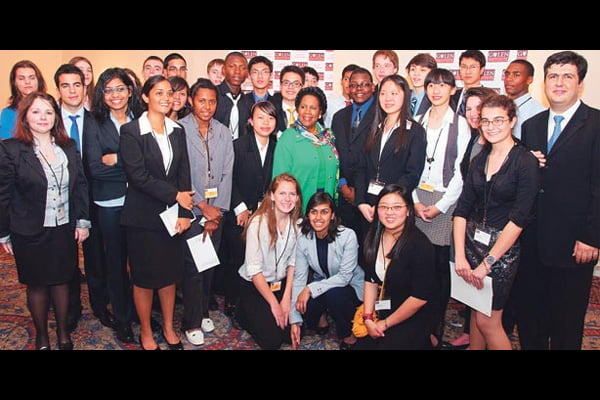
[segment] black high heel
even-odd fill
[[[68,351],[72,351],[74,347],[73,343],[70,340],[69,342],[61,343],[60,342],[57,344],[59,350]]]
[[[164,333],[164,331],[160,332],[162,333],[163,338],[167,344],[169,348],[169,350],[184,350],[181,340],[178,343],[174,344],[169,343]]]
[[[139,336],[139,343],[142,350],[150,350],[150,349],[145,349],[142,341],[141,334]],[[157,345],[157,348],[153,349],[152,350],[153,351],[157,351],[161,350],[160,346]]]

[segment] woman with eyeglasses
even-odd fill
[[[182,281],[185,243],[181,235],[190,227],[194,202],[190,174],[190,167],[184,130],[180,125],[166,117],[172,106],[172,86],[166,77],[156,75],[148,79],[142,89],[142,98],[148,109],[138,118],[122,126],[120,132],[120,158],[128,183],[124,206],[121,215],[121,222],[126,228],[127,249],[133,285],[134,302],[140,322],[140,332],[139,339],[142,350],[161,350],[152,335],[151,322],[152,301],[154,290],[158,292],[162,314],[162,336],[170,350],[183,350],[182,342],[174,328],[173,322],[176,293],[176,283]],[[174,232],[173,237],[159,215],[169,208],[178,205],[176,222],[170,227]]]
[[[493,296],[491,317],[472,309],[469,350],[496,349],[511,350],[512,346],[502,325],[503,308],[509,295],[519,262],[520,254],[519,237],[523,229],[532,218],[534,204],[540,184],[540,175],[537,159],[511,135],[517,120],[515,103],[505,95],[494,95],[481,104],[480,128],[486,141],[483,150],[472,161],[457,205],[453,215],[453,231],[455,250],[455,270],[465,281],[479,289],[483,288],[483,279],[489,275],[492,279]]]
[[[140,116],[142,112],[141,100],[134,89],[134,84],[125,70],[120,68],[109,68],[100,75],[93,94],[91,111],[94,118],[85,119],[86,124],[83,133],[83,161],[90,188],[91,197],[90,212],[92,223],[99,231],[100,240],[91,242],[97,249],[91,250],[99,253],[105,262],[100,264],[101,270],[94,273],[89,282],[90,298],[94,315],[100,318],[105,315],[110,315],[104,305],[106,300],[98,298],[107,292],[114,317],[117,337],[121,342],[130,343],[134,341],[131,325],[133,313],[133,302],[131,284],[127,270],[125,233],[120,223],[120,218],[124,203],[127,186],[127,180],[119,152],[119,133],[121,126]],[[107,289],[97,289],[96,282]]]
[[[292,344],[295,349],[300,342],[301,325],[304,324],[304,333],[309,329],[318,333],[319,319],[324,312],[328,311],[335,323],[337,336],[340,340],[340,350],[348,350],[357,342],[352,332],[352,319],[356,308],[362,301],[364,286],[364,272],[358,264],[358,242],[353,230],[343,226],[340,219],[336,214],[337,208],[333,199],[328,193],[315,193],[309,200],[305,217],[301,226],[301,234],[297,240],[296,260],[292,296],[292,309],[290,318],[292,339]]]
[[[327,101],[324,93],[319,87],[305,87],[298,92],[295,101],[295,105],[298,112],[298,118],[291,127],[284,131],[278,141],[275,149],[273,169],[273,176],[286,172],[291,174],[298,180],[304,196],[302,209],[306,209],[309,197],[318,192],[328,192],[337,202],[339,165],[338,154],[334,142],[333,133],[323,125],[323,117],[327,109]]]
[[[387,184],[380,192],[375,203],[376,211],[365,240],[363,253],[365,259],[364,310],[363,319],[369,335],[359,339],[353,349],[368,350],[418,350],[431,348],[429,337],[432,311],[430,301],[434,297],[435,283],[435,263],[433,247],[429,240],[415,225],[415,213],[411,193],[396,184]]]

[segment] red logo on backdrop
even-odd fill
[[[322,72],[318,72],[319,80],[322,81],[324,80],[324,73]]]
[[[493,81],[495,78],[495,72],[497,72],[493,69],[485,69],[482,76],[481,80],[484,81]]]
[[[488,52],[488,56],[487,61],[490,62],[507,62],[511,51],[507,50],[491,50]]]
[[[334,64],[332,63],[326,63],[325,66],[325,71],[333,71],[333,68]]]
[[[460,80],[461,78],[460,79],[460,74],[459,69],[449,69],[450,72],[454,75],[455,79]]]
[[[325,90],[329,91],[333,90],[333,83],[331,82],[325,82],[324,86],[325,88]]]
[[[437,63],[452,63],[454,62],[455,52],[437,52],[435,58]]]
[[[325,61],[325,54],[321,52],[309,52],[309,61]]]
[[[256,56],[257,56],[257,51],[251,50],[241,50],[242,54],[248,59],[250,59]]]
[[[517,59],[527,59],[528,55],[528,50],[517,50]]]
[[[280,78],[280,75],[281,71],[275,71],[274,75],[274,79],[277,80],[281,79]]]
[[[291,54],[288,50],[287,52],[276,51],[274,57],[275,60],[290,60]]]
[[[291,63],[293,64],[291,65],[294,65],[300,68],[302,68],[308,65],[308,63],[304,61],[295,61]]]

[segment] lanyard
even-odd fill
[[[58,179],[51,165],[46,158],[41,150],[39,150],[39,154],[40,154],[47,165],[49,169],[53,176],[56,183],[59,197],[62,202],[61,188],[64,172],[64,166],[62,162],[61,161],[60,167],[61,165],[61,169],[60,182]]]
[[[275,275],[276,275],[275,279],[277,279],[277,274],[279,262],[280,262],[284,254],[287,247],[291,229],[291,220],[288,220],[288,228],[284,246],[281,253],[277,259],[276,260],[276,266]],[[277,240],[275,244],[275,250],[277,256]]]
[[[435,155],[440,138],[444,128],[443,126],[439,131],[437,139],[434,146],[433,152],[431,156],[432,157],[427,156],[426,160],[428,164],[428,174],[427,181],[429,178],[432,166],[432,164],[435,160]]]

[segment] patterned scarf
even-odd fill
[[[316,135],[308,131],[306,127],[298,120],[293,123],[292,127],[300,134],[313,142],[315,146],[329,145],[335,157],[339,162],[339,157],[338,152],[334,144],[335,138],[331,130],[322,126],[318,121],[316,124],[316,128],[319,133]]]

